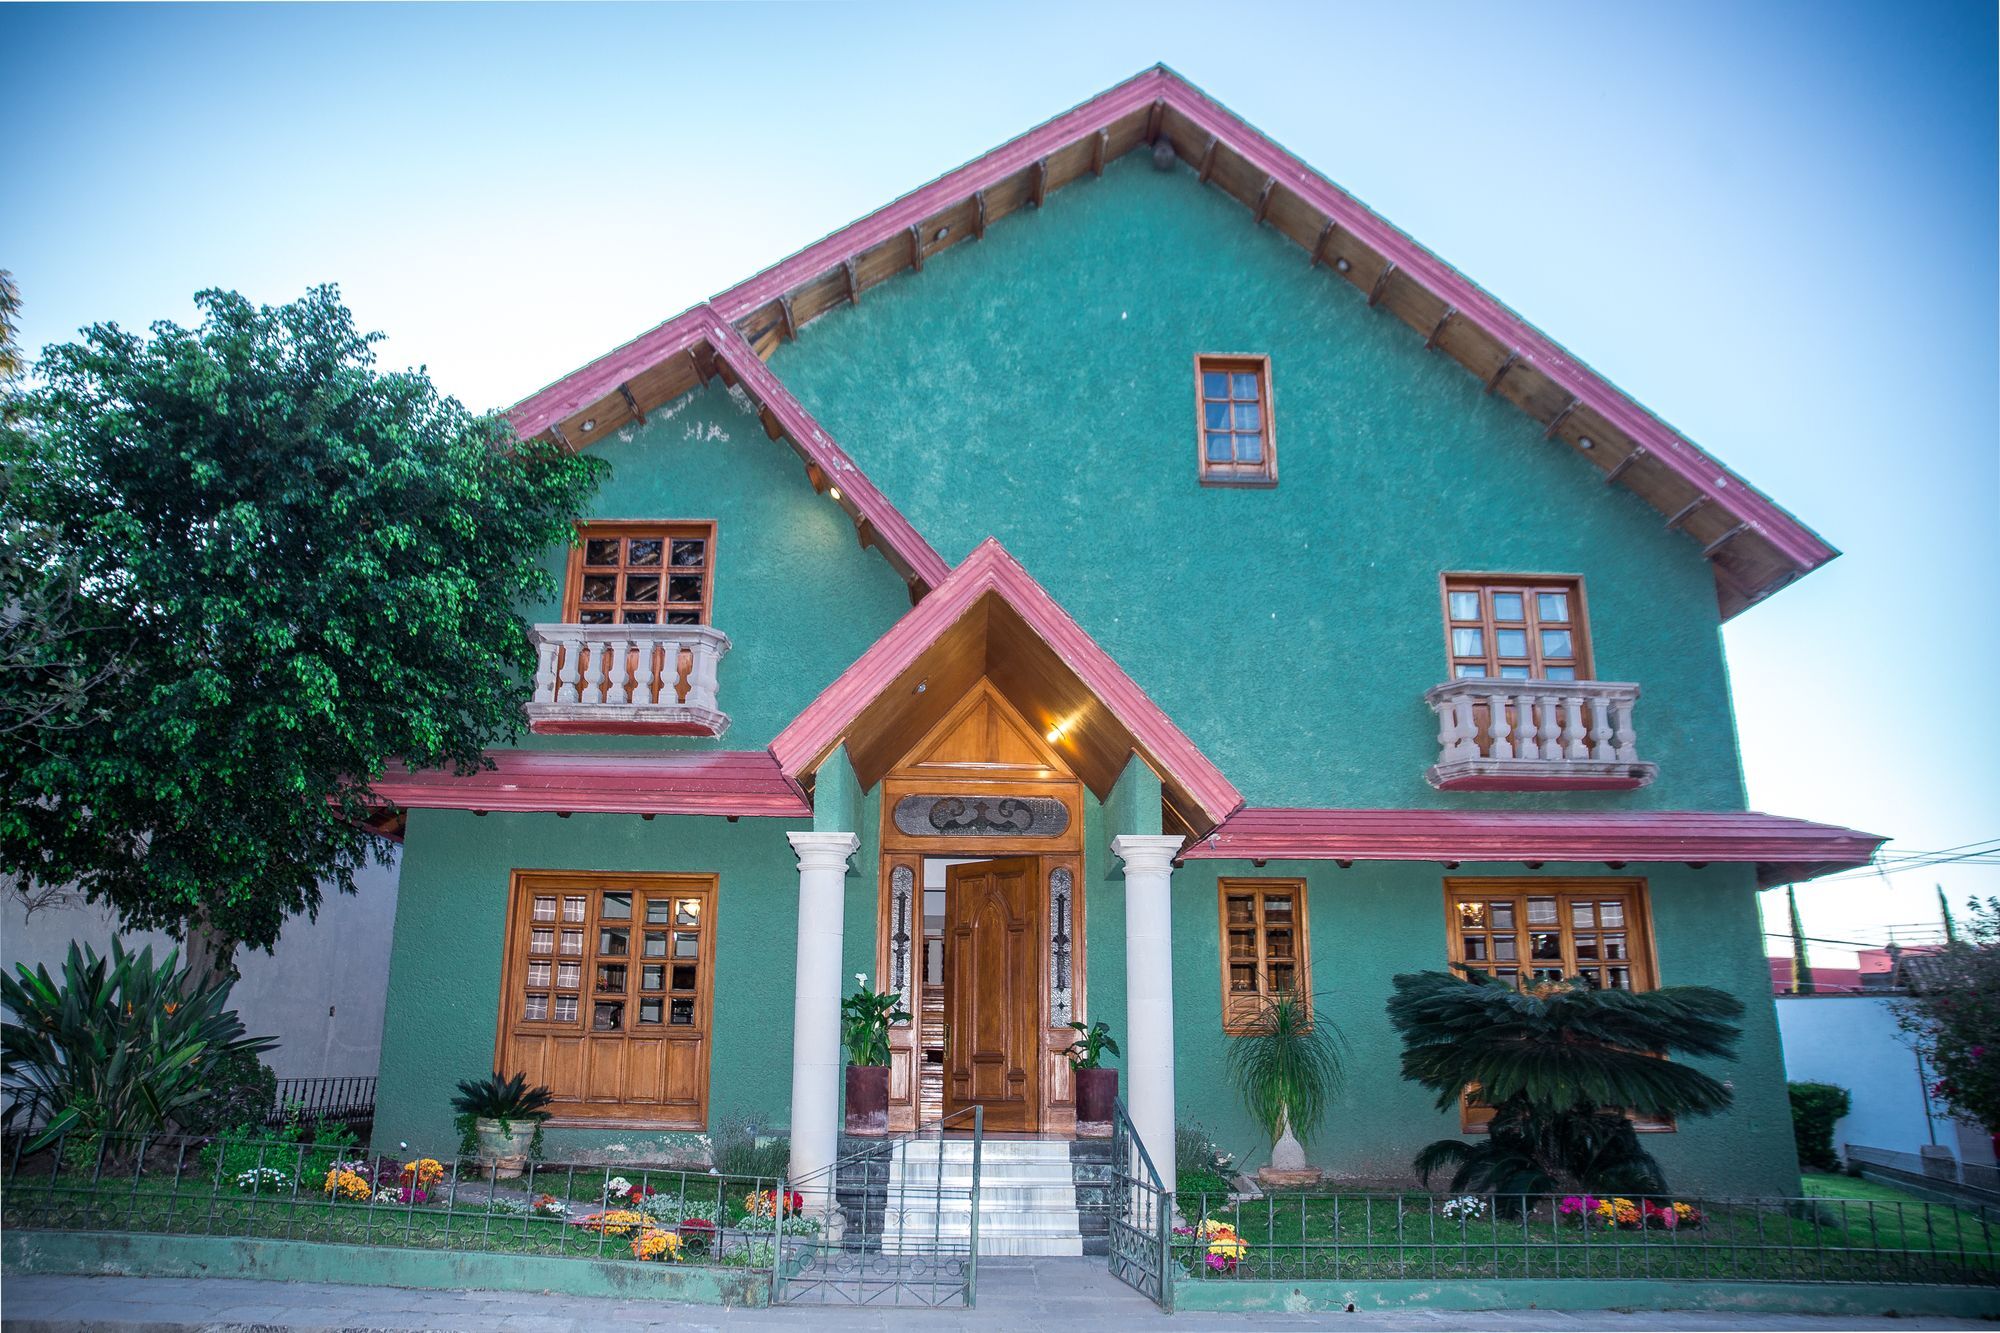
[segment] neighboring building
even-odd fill
[[[1909,985],[1909,969],[1922,966],[1921,960],[1940,951],[1939,946],[1916,946],[1860,949],[1856,951],[1856,965],[1851,968],[1808,963],[1808,974],[1817,995],[1902,992]],[[1793,993],[1793,960],[1788,957],[1768,957],[1773,994],[1786,995]]]
[[[1790,1194],[1798,1183],[1756,891],[1869,861],[1878,837],[1746,811],[1719,625],[1836,554],[1779,507],[1444,264],[1166,69],[1152,69],[643,335],[515,407],[517,428],[599,453],[613,468],[575,547],[548,555],[564,595],[531,611],[541,654],[530,737],[479,776],[403,775],[379,790],[409,813],[376,1127],[379,1141],[450,1145],[452,1083],[500,1064],[555,1088],[551,1152],[627,1149],[742,1109],[791,1126],[795,1174],[832,1160],[839,1105],[838,1001],[861,971],[925,1016],[895,1033],[891,1116],[899,1130],[978,1103],[988,1126],[1062,1138],[1074,1129],[1068,1019],[1106,1020],[1123,1044],[1122,1096],[1169,1176],[1175,1119],[1198,1121],[1255,1163],[1266,1152],[1226,1073],[1230,1036],[1258,994],[1296,986],[1347,1036],[1352,1077],[1310,1155],[1343,1179],[1403,1179],[1415,1149],[1463,1123],[1402,1078],[1384,1006],[1395,974],[1461,962],[1507,974],[1585,973],[1608,986],[1718,985],[1748,1004],[1732,1112],[1649,1140],[1680,1188]]]
[[[241,948],[234,955],[239,978],[232,990],[232,1004],[253,1034],[276,1036],[281,1044],[263,1058],[280,1079],[375,1076],[380,1058],[390,947],[397,902],[397,866],[369,866],[358,874],[355,895],[326,894],[316,918],[290,918],[272,952]],[[0,961],[11,975],[18,963],[58,970],[73,939],[106,954],[115,935],[134,951],[150,944],[158,957],[177,942],[158,932],[119,932],[114,911],[79,902],[28,911],[18,895],[8,891],[0,905]]]

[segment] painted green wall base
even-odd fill
[[[1227,1280],[1183,1281],[1174,1284],[1175,1313],[1272,1311],[1290,1313],[1408,1308],[1473,1311],[1508,1309],[1593,1310],[1697,1310],[1851,1316],[1919,1315],[1987,1319],[2000,1317],[2000,1290],[1927,1285],[1767,1283],[1718,1283],[1660,1280],[1596,1280],[1455,1282],[1391,1281],[1348,1284],[1330,1281],[1267,1282]]]
[[[247,1278],[446,1290],[544,1291],[577,1296],[649,1299],[711,1305],[768,1305],[770,1276],[764,1272],[513,1254],[415,1250],[251,1238],[12,1230],[0,1238],[0,1268],[7,1274]]]

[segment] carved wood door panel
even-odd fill
[[[1040,1127],[1041,1004],[1041,900],[1037,857],[1020,857],[955,865],[948,868],[944,939],[947,1036],[946,1040],[945,1114],[977,1104],[984,1105],[987,1129],[1033,1131]]]

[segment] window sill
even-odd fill
[[[683,736],[720,738],[729,727],[729,716],[717,710],[681,705],[635,705],[619,703],[574,704],[530,703],[527,707],[530,731],[536,734],[557,735],[614,734]]]
[[[1211,488],[1234,489],[1273,489],[1279,484],[1276,476],[1262,477],[1232,477],[1201,475],[1198,480],[1201,486]]]
[[[1651,784],[1657,774],[1657,765],[1647,762],[1573,760],[1475,759],[1436,764],[1425,773],[1428,784],[1441,791],[1545,791],[1634,790]]]

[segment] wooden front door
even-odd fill
[[[976,1104],[985,1106],[985,1127],[990,1130],[1034,1131],[1040,1129],[1041,985],[1040,968],[1041,916],[1036,857],[1018,857],[953,865],[948,868],[944,936],[945,1019],[948,1024],[945,1055],[944,1108],[947,1115]]]

